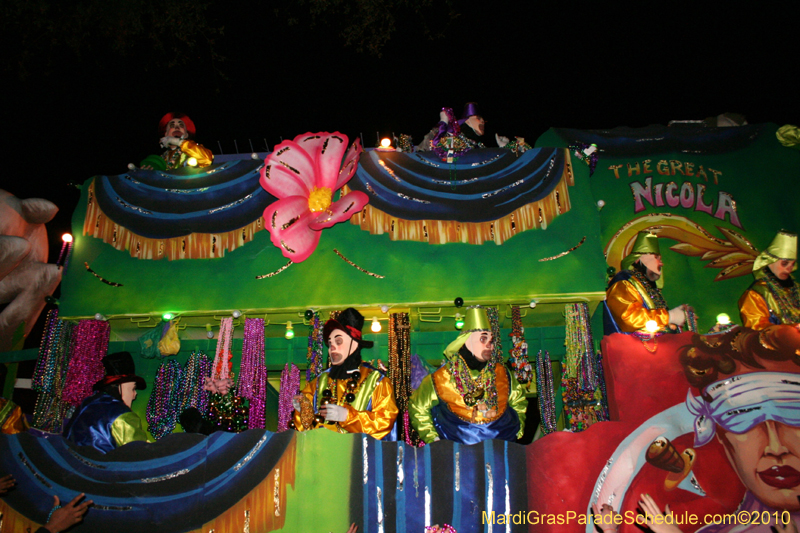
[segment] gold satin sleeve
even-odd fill
[[[2,406],[4,407],[8,407],[9,411],[0,429],[0,433],[5,434],[15,434],[28,431],[30,427],[20,407],[8,402]],[[0,419],[4,418],[0,415]],[[7,400],[3,400],[4,403]]]
[[[508,402],[511,408],[515,410],[519,418],[520,428],[516,436],[517,439],[521,438],[524,432],[526,419],[526,410],[528,405],[528,401],[521,385],[517,380],[513,372],[504,367],[504,368],[511,379],[511,391]]]
[[[768,306],[763,297],[755,291],[750,290],[746,290],[739,300],[738,304],[743,327],[750,328],[756,330],[761,330],[773,324],[769,321],[770,313]]]
[[[121,414],[112,424],[111,431],[117,447],[122,446],[130,442],[137,441],[146,441],[153,442],[148,438],[147,434],[141,425],[141,420],[138,415],[132,412]]]
[[[665,309],[657,309],[649,310],[645,308],[640,294],[632,284],[627,281],[619,281],[609,288],[606,299],[608,307],[620,329],[627,333],[635,332],[644,329],[647,321],[654,320],[660,329],[668,326],[669,320],[669,311]]]
[[[210,150],[192,140],[184,140],[180,146],[181,151],[189,157],[194,157],[197,161],[197,166],[201,168],[206,167],[213,163],[214,156]]]
[[[429,444],[433,442],[439,435],[434,425],[431,413],[431,409],[439,403],[437,395],[433,384],[431,375],[427,375],[412,395],[409,401],[408,407],[410,422],[423,441]]]
[[[396,420],[399,411],[395,403],[393,387],[389,379],[385,377],[377,384],[372,394],[372,409],[368,411],[357,411],[351,405],[346,406],[348,410],[348,416],[347,420],[338,424],[350,433],[365,433],[377,439],[382,439],[390,432]]]

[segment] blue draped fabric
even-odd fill
[[[134,442],[105,454],[90,448],[76,446],[60,436],[43,438],[25,434],[0,436],[0,472],[13,475],[18,486],[3,497],[6,503],[18,512],[40,523],[45,523],[53,501],[53,493],[63,498],[83,492],[95,502],[80,531],[113,531],[117,533],[152,531],[180,532],[199,528],[235,504],[251,491],[275,466],[294,436],[293,431],[276,434],[262,430],[250,430],[239,434],[218,432],[208,437],[195,434],[172,434],[154,444]]]
[[[464,444],[476,444],[482,441],[495,439],[515,442],[520,427],[519,418],[517,412],[509,406],[499,418],[489,424],[472,424],[461,419],[450,410],[445,402],[441,401],[431,409],[435,427],[442,438]]]
[[[760,135],[764,129],[764,125],[746,125],[737,127],[711,128],[699,124],[674,126],[652,125],[642,128],[620,127],[608,130],[581,130],[566,128],[553,128],[554,132],[570,145],[575,145],[579,143],[594,144],[602,148],[603,157],[630,157],[641,156],[648,157],[655,153],[686,152],[694,154],[721,154],[740,150],[752,144]]]
[[[239,160],[209,166],[202,169],[183,168],[168,174],[160,171],[138,169],[118,176],[98,176],[95,180],[95,194],[98,205],[111,220],[131,231],[146,238],[161,239],[179,237],[194,233],[221,233],[238,229],[252,222],[262,216],[264,208],[277,199],[262,188],[259,182],[259,171],[264,161]]]
[[[409,533],[423,532],[425,525],[449,523],[460,533],[474,533],[487,531],[489,527],[484,521],[483,511],[492,511],[497,514],[524,512],[527,508],[527,472],[524,446],[497,440],[467,446],[444,440],[417,449],[402,443],[383,443],[362,435],[360,445],[354,447],[350,486],[351,499],[350,522],[355,522],[367,533],[379,531]],[[512,532],[528,531],[528,525],[520,524],[509,527]],[[508,531],[504,525],[495,525],[493,531]]]
[[[132,411],[123,402],[105,393],[98,392],[83,400],[64,430],[65,437],[79,446],[90,446],[106,453],[116,448],[116,444],[111,431],[112,424],[120,415]]]
[[[547,197],[559,182],[565,169],[567,151],[556,148],[540,148],[529,150],[518,156],[507,149],[475,149],[459,157],[456,163],[450,164],[443,162],[432,152],[405,153],[373,151],[365,152],[361,157],[357,172],[348,184],[349,188],[367,193],[371,206],[393,216],[408,220],[441,220],[465,222],[482,222],[496,220],[527,204]]]

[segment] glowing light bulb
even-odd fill
[[[731,320],[729,315],[725,313],[721,313],[717,315],[716,320],[718,324],[722,325],[726,325],[730,324]]]
[[[198,162],[196,158],[192,157],[189,157],[186,162],[188,166],[195,167],[198,165]]]
[[[288,320],[286,327],[285,338],[288,340],[294,338],[295,334],[293,330],[292,322]]]
[[[658,331],[658,326],[657,322],[653,320],[650,320],[646,322],[645,327],[646,331],[650,333],[654,333]]]
[[[380,142],[382,148],[389,148],[391,145],[391,139],[387,138],[383,138]]]
[[[458,313],[456,313],[455,318],[455,327],[457,330],[461,330],[463,328],[464,324],[464,320],[462,316]]]
[[[62,241],[66,243],[70,243],[73,242],[73,237],[70,233],[66,233],[62,235]]]
[[[163,320],[170,321],[168,320],[172,320],[175,316],[174,313],[168,312],[167,312],[162,315]]]
[[[371,331],[375,333],[377,333],[381,331],[381,325],[378,320],[377,317],[373,317],[371,327]]]

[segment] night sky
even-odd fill
[[[375,146],[376,134],[407,133],[417,142],[437,121],[440,107],[453,107],[459,116],[465,101],[479,102],[489,130],[509,136],[524,136],[531,144],[550,127],[601,129],[623,126],[638,127],[680,119],[702,119],[728,111],[744,114],[750,122],[800,123],[796,80],[798,68],[795,34],[798,8],[791,1],[765,12],[759,4],[667,12],[652,3],[637,3],[623,9],[596,2],[586,9],[567,3],[455,1],[456,19],[438,1],[425,14],[428,25],[445,33],[443,38],[427,40],[417,18],[401,10],[396,30],[378,57],[345,46],[340,32],[345,19],[341,14],[313,27],[308,22],[308,8],[291,3],[300,23],[289,27],[287,12],[275,13],[275,4],[213,1],[207,15],[210,26],[224,26],[224,35],[216,37],[216,51],[227,59],[213,68],[202,42],[187,55],[185,64],[167,68],[164,55],[142,45],[121,57],[94,31],[82,36],[89,45],[78,58],[71,50],[58,48],[27,63],[28,76],[18,75],[17,60],[26,50],[5,18],[2,94],[3,138],[6,165],[0,185],[20,197],[42,197],[54,201],[62,210],[50,227],[52,262],[80,193],[69,182],[81,183],[95,174],[118,174],[150,153],[160,153],[156,123],[165,112],[176,109],[187,113],[198,127],[197,140],[215,152],[234,153],[234,139],[242,152],[250,152],[249,138],[258,151],[307,131],[340,131],[352,137],[362,133],[366,146]]]

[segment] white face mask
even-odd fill
[[[648,277],[651,281],[655,281],[660,278],[662,271],[663,263],[660,255],[652,254],[644,254],[638,260],[645,266],[648,271]]]
[[[478,331],[470,334],[465,344],[468,349],[478,361],[483,362],[489,361],[492,355],[494,349],[494,345],[492,333],[488,331]]]
[[[136,383],[134,382],[127,382],[119,385],[120,392],[121,398],[123,402],[126,406],[130,408],[133,402],[137,398]]]
[[[166,136],[170,136],[177,137],[183,139],[188,138],[188,132],[185,124],[183,120],[177,119],[172,119],[167,125],[165,132]]]
[[[358,343],[349,335],[340,329],[334,329],[329,336],[329,355],[332,365],[337,366],[343,364],[348,357],[357,349]]]

